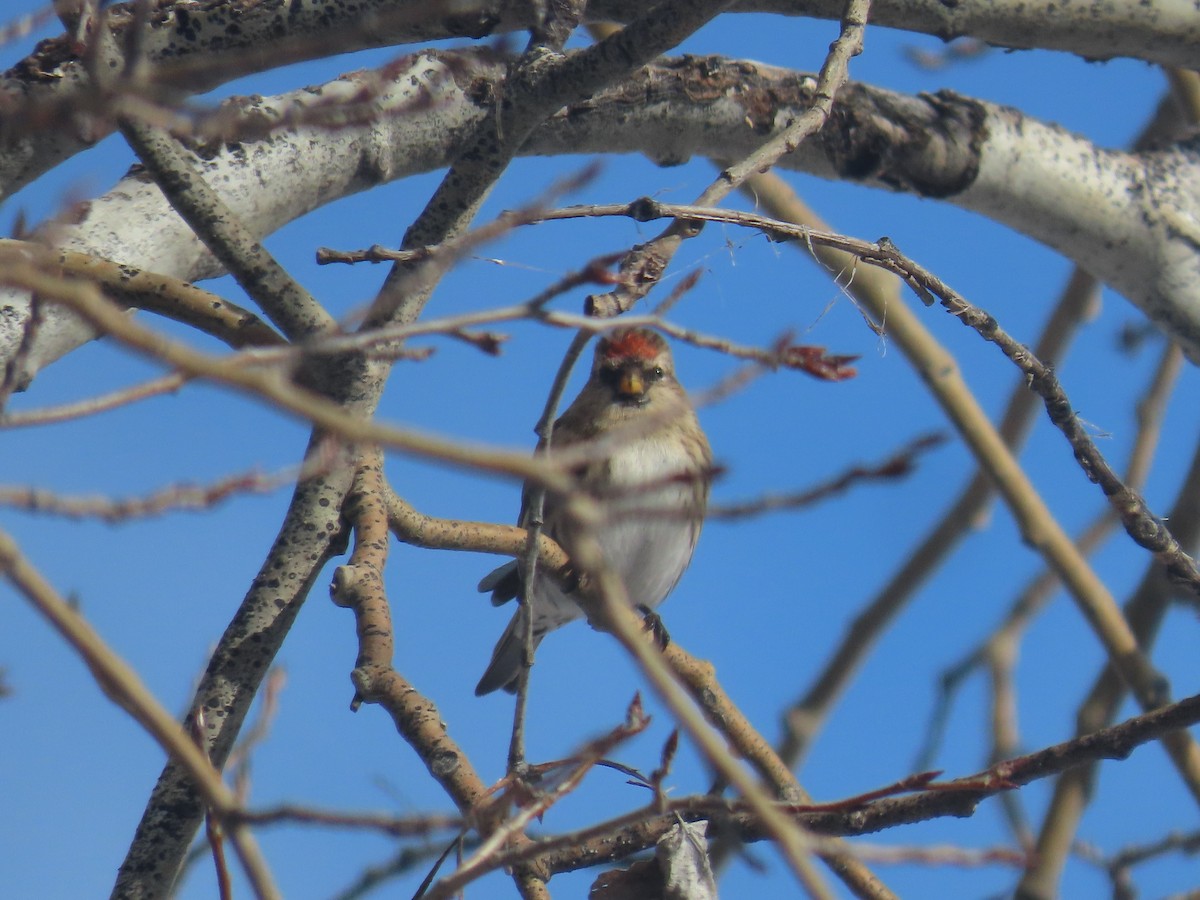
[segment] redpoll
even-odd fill
[[[645,329],[618,329],[598,341],[589,381],[554,426],[551,445],[556,448],[602,439],[597,456],[580,469],[578,487],[600,503],[604,516],[594,530],[605,562],[622,579],[631,603],[639,607],[655,607],[670,593],[688,565],[701,530],[711,475],[711,450],[683,388],[676,381],[670,348],[659,334]],[[547,633],[584,614],[569,592],[551,578],[538,573],[526,604],[520,607],[497,644],[490,663],[475,691],[479,696],[501,688],[514,690],[521,667],[528,617],[532,614],[532,643],[535,648]],[[492,602],[498,605],[520,595],[522,573],[515,560],[492,572],[479,583],[480,592],[492,591]],[[563,498],[547,493],[542,513],[545,533],[571,549]]]

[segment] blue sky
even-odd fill
[[[886,580],[971,475],[970,456],[956,439],[927,455],[905,482],[866,486],[810,510],[707,526],[691,569],[661,611],[675,640],[714,663],[724,687],[772,739],[782,707],[809,685],[856,612]],[[701,283],[672,314],[681,324],[761,345],[792,329],[802,341],[861,356],[858,379],[829,385],[792,372],[765,377],[700,416],[726,474],[713,490],[717,502],[806,487],[860,462],[877,462],[920,433],[949,428],[898,350],[866,329],[859,313],[801,254],[740,230],[712,227],[680,252],[671,279],[699,268]],[[16,896],[79,897],[106,893],[163,759],[159,748],[99,694],[82,663],[8,586],[0,589],[0,665],[14,694],[1,702],[0,879]],[[234,499],[214,509],[110,527],[0,510],[0,524],[133,666],[169,709],[182,711],[210,650],[256,572],[289,500],[284,490]],[[988,633],[1038,565],[998,506],[885,635],[813,748],[799,778],[819,800],[859,793],[906,775],[921,741],[940,672]],[[273,473],[297,462],[308,430],[254,402],[196,384],[174,395],[75,423],[0,434],[2,480],[64,492],[136,496],[182,480],[205,483],[249,468]],[[310,597],[278,662],[288,675],[276,724],[253,761],[252,800],[403,813],[449,807],[378,708],[348,713],[355,648],[352,616],[327,601],[328,571]],[[488,781],[502,775],[511,707],[506,697],[475,698],[471,691],[507,618],[473,590],[495,559],[393,547],[389,576],[400,670],[437,702],[450,730]],[[937,203],[788,175],[801,194],[840,231],[869,240],[885,235],[1024,340],[1032,341],[1071,268],[1060,256],[978,217]],[[957,90],[1063,124],[1105,146],[1126,146],[1153,107],[1165,82],[1157,69],[1137,62],[1087,63],[1060,54],[999,52],[934,73],[912,67],[903,49],[940,47],[934,39],[872,29],[852,77],[904,91]],[[569,333],[514,325],[503,357],[490,359],[462,344],[436,340],[430,361],[399,364],[379,412],[384,419],[511,448],[532,447],[532,428]],[[556,759],[619,721],[639,681],[613,642],[578,623],[546,641],[533,674],[529,740],[531,758]],[[436,185],[436,173],[346,200],[281,229],[266,244],[338,316],[371,299],[386,269],[315,266],[314,248],[395,244]],[[550,224],[512,235],[471,260],[445,280],[429,309],[438,314],[520,301],[593,257],[655,233],[653,227],[613,221]],[[1069,738],[1075,710],[1103,657],[1070,600],[1060,595],[1027,636],[1018,670],[1023,738],[1029,750]],[[1157,345],[1129,358],[1114,352],[1116,331],[1138,314],[1109,291],[1059,376],[1108,457],[1121,466],[1136,429],[1131,408],[1154,370]],[[1106,851],[1194,826],[1195,815],[1158,747],[1145,746],[1103,778],[1079,836]],[[385,838],[277,827],[259,835],[285,896],[328,896],[391,853]],[[393,455],[386,471],[399,492],[428,514],[508,522],[516,516],[519,486]],[[833,23],[729,16],[682,47],[814,70],[836,32]],[[12,409],[34,408],[91,395],[159,373],[158,367],[95,343],[46,370]],[[110,138],[23,191],[0,211],[6,229],[20,211],[36,222],[67,199],[105,191],[132,161],[120,139]],[[1072,532],[1091,519],[1103,499],[1076,468],[1068,447],[1042,419],[1022,459],[1061,522]],[[687,203],[706,186],[714,170],[702,160],[666,170],[631,156],[611,159],[575,200],[614,202],[645,195]],[[998,413],[1018,376],[998,352],[936,308],[921,313],[989,412]],[[1172,401],[1147,499],[1161,513],[1170,503],[1197,439],[1197,377],[1189,366]],[[878,870],[900,896],[992,896],[1013,883],[1011,871],[894,866]],[[978,678],[963,689],[936,765],[957,776],[985,765],[986,695]],[[994,800],[968,820],[925,823],[874,837],[880,843],[985,846],[1009,842]],[[543,823],[556,832],[645,801],[617,773],[600,771]],[[377,51],[275,71],[222,90],[268,93],[319,81],[397,55]],[[519,203],[586,160],[519,160],[487,203],[484,219]],[[1171,615],[1155,656],[1181,696],[1194,693],[1194,616]],[[786,867],[763,845],[752,850],[763,872],[738,863],[722,885],[728,897],[788,893]],[[1119,534],[1095,563],[1119,600],[1138,582],[1145,559]],[[707,350],[677,349],[680,378],[695,392],[717,383],[733,364]],[[1194,872],[1172,860],[1137,871],[1148,897],[1196,886]],[[621,762],[651,770],[670,726],[661,712],[648,732],[621,750]],[[676,795],[705,790],[708,777],[686,746],[670,782]],[[1070,864],[1066,895],[1097,896],[1105,882],[1082,862]],[[199,865],[181,895],[214,896],[210,866]],[[553,880],[558,896],[584,896],[591,872]],[[1020,792],[1035,821],[1049,793],[1049,781]],[[0,49],[6,66],[29,50],[25,40]],[[225,278],[205,286],[240,301],[238,289]],[[476,896],[508,895],[497,875]],[[11,15],[37,5],[14,0]]]

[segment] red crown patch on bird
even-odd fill
[[[665,347],[665,342],[661,336],[654,332],[640,329],[615,330],[602,343],[601,352],[606,359],[635,358],[650,361],[659,355]]]

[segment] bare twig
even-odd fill
[[[188,379],[176,374],[162,377],[83,400],[50,407],[12,412],[7,412],[0,416],[0,429],[35,426],[63,422],[105,412],[149,398],[177,391]]]
[[[465,826],[465,820],[459,816],[437,813],[421,815],[398,816],[374,813],[351,813],[284,804],[270,808],[240,811],[235,817],[259,827],[281,824],[373,831],[392,837],[426,837],[433,833],[446,830],[459,831]]]
[[[1134,748],[1200,722],[1200,696],[1193,696],[1170,706],[1128,720],[1095,733],[999,763],[979,773],[933,784],[904,796],[889,796],[857,806],[777,804],[776,809],[786,810],[809,830],[814,849],[830,850],[821,835],[859,835],[942,816],[970,816],[982,800],[1104,758],[1125,758]],[[772,836],[747,802],[738,803],[708,795],[668,800],[664,814],[646,815],[654,810],[640,809],[578,831],[537,840],[522,848],[508,850],[490,860],[494,869],[537,858],[552,873],[570,871],[623,857],[652,845],[681,816],[687,819],[715,818],[735,829],[743,840],[756,841]]]
[[[769,494],[740,503],[713,504],[706,512],[706,517],[735,519],[758,515],[783,509],[792,509],[812,505],[844,492],[861,482],[876,480],[894,480],[908,475],[915,466],[919,455],[943,443],[946,437],[940,433],[920,436],[898,450],[881,463],[870,465],[854,465],[838,476],[814,487],[786,494]]]
[[[870,4],[869,0],[846,0],[841,17],[839,35],[830,48],[819,73],[810,108],[789,125],[744,159],[722,171],[718,179],[700,194],[694,205],[706,207],[717,203],[754,174],[768,169],[783,156],[794,151],[804,140],[819,130],[829,117],[836,93],[849,78],[849,60],[861,52]],[[684,240],[699,234],[699,221],[680,215],[655,238],[632,249],[621,265],[621,285],[610,294],[589,296],[586,306],[587,313],[601,317],[610,317],[626,312],[656,284]]]
[[[126,522],[132,519],[151,517],[179,510],[197,511],[208,510],[238,494],[267,493],[294,481],[298,468],[274,475],[266,475],[255,472],[236,474],[203,486],[182,484],[164,487],[143,498],[114,499],[102,496],[65,496],[46,490],[22,486],[0,486],[0,506],[8,506],[29,512],[60,516],[71,519],[95,518],[110,524]]]
[[[184,729],[146,688],[137,675],[100,637],[66,599],[62,598],[21,553],[14,540],[0,531],[0,573],[11,583],[72,647],[89,668],[99,688],[118,706],[126,712],[179,764],[185,767],[203,799],[208,811],[224,824],[250,882],[260,898],[279,898],[268,868],[248,830],[234,820],[239,804],[207,757],[189,737]]]
[[[522,567],[521,586],[517,603],[529,604],[532,600],[539,558],[539,541],[542,533],[545,495],[544,486],[530,485],[522,497],[521,524],[528,529],[525,546],[519,561]],[[571,341],[557,370],[535,429],[538,439],[538,452],[548,453],[553,445],[553,429],[560,403],[571,373],[590,337],[586,332],[579,332]],[[530,667],[533,661],[534,646],[533,629],[534,616],[526,615],[523,639],[522,665],[518,679],[508,760],[508,771],[512,773],[522,765],[524,760],[524,729]]]
[[[1094,573],[1052,515],[1007,448],[972,400],[953,405],[943,404],[969,446],[984,465],[1012,511],[1027,542],[1039,550],[1063,580],[1079,608],[1134,691],[1145,710],[1167,703],[1166,681],[1143,654],[1107,587]],[[664,217],[727,222],[761,230],[777,238],[823,244],[852,252],[864,261],[896,272],[929,304],[937,298],[954,311],[968,314],[971,306],[933,274],[902,254],[887,239],[875,244],[830,234],[823,234],[752,213],[661,204],[645,198],[628,205],[557,211],[555,216],[586,215],[627,215],[641,220]],[[1188,735],[1169,735],[1166,739],[1171,756],[1193,795],[1200,801],[1200,751]],[[1157,519],[1142,517],[1137,521],[1164,544],[1163,529]],[[999,327],[986,315],[979,322],[990,338],[999,338]],[[1028,350],[1009,348],[1026,365],[1030,365]],[[1087,436],[1076,433],[1075,438],[1083,447]]]
[[[985,666],[990,670],[994,693],[993,714],[992,760],[998,760],[1015,752],[1018,746],[1012,698],[1011,675],[1019,641],[1026,627],[1048,602],[1059,583],[1053,571],[1045,570],[1033,579],[1018,595],[1002,623],[987,639],[942,673],[939,697],[932,715],[925,746],[918,755],[915,768],[919,770],[930,767],[941,739],[942,729],[957,689],[973,671]],[[1138,406],[1138,430],[1125,475],[1127,483],[1139,490],[1149,470],[1154,448],[1157,444],[1166,403],[1184,361],[1178,345],[1168,344],[1150,386]],[[1096,550],[1119,522],[1110,507],[1106,507],[1087,525],[1076,541],[1082,553],[1090,554]]]

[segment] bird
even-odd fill
[[[606,565],[621,578],[632,606],[648,611],[659,605],[676,585],[691,560],[702,526],[713,473],[711,448],[687,394],[676,378],[671,348],[657,331],[625,327],[606,332],[597,342],[587,383],[551,429],[551,444],[555,450],[595,442],[596,452],[574,472],[574,486],[597,502],[603,514],[594,532]],[[572,586],[565,587],[548,574],[537,572],[527,602],[520,604],[495,648],[490,663],[474,691],[477,697],[502,689],[513,693],[523,665],[523,646],[532,616],[532,645],[535,649],[549,632],[583,616]],[[498,606],[521,595],[523,577],[522,564],[514,559],[485,576],[477,586]],[[546,492],[542,509],[543,531],[570,552],[572,524],[564,496]],[[531,518],[529,485],[525,485],[520,522],[527,527]]]

